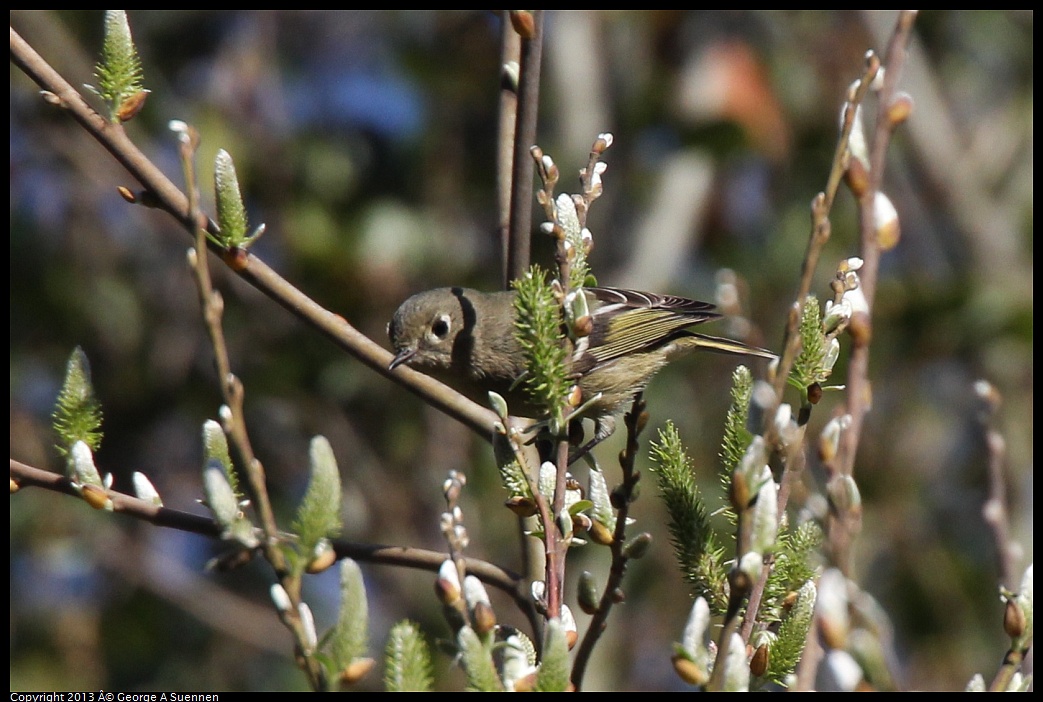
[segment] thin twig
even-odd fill
[[[894,96],[905,56],[905,50],[916,15],[916,11],[902,11],[899,17],[884,59],[885,70],[883,86],[879,93],[877,115],[870,151],[869,182],[865,192],[859,199],[860,223],[860,255],[864,263],[859,271],[861,287],[871,319],[879,270],[880,254],[874,210],[875,197],[881,188],[886,161],[886,151],[895,126],[889,118],[887,111]],[[852,351],[847,382],[848,396],[848,411],[852,419],[850,427],[843,434],[840,450],[839,470],[844,474],[851,475],[862,426],[871,403],[868,374],[869,343],[856,344]]]
[[[803,448],[806,425],[799,428],[799,432],[788,447],[787,457],[784,462],[785,470],[780,482],[777,498],[777,514],[784,514],[793,483],[797,481],[805,466],[806,460]],[[741,632],[742,640],[748,643],[758,620],[759,610],[768,579],[773,569],[775,561],[775,553],[766,556],[760,577],[756,580],[750,592]]]
[[[610,546],[612,556],[608,579],[596,610],[577,650],[572,670],[571,680],[577,691],[581,690],[584,675],[595,646],[607,627],[607,619],[614,605],[621,601],[621,586],[630,558],[623,552],[626,541],[626,530],[630,504],[639,479],[639,473],[634,469],[639,446],[638,437],[647,419],[642,393],[638,393],[629,413],[625,415],[627,434],[626,446],[620,457],[623,479],[618,493],[625,496],[618,506],[612,542]]]
[[[865,69],[853,92],[847,96],[841,127],[825,189],[814,198],[811,204],[812,227],[802,264],[801,276],[797,293],[791,308],[783,341],[781,354],[773,384],[777,398],[781,398],[790,372],[800,347],[800,339],[798,330],[802,309],[810,290],[821,252],[831,235],[831,226],[828,218],[848,162],[849,142],[856,111],[863,102],[881,65],[875,53],[869,52],[866,56]],[[768,422],[774,417],[774,411],[765,414]]]
[[[513,161],[518,117],[518,84],[521,47],[521,38],[506,15],[511,11],[503,10],[502,15],[501,42],[501,83],[499,107],[499,130],[496,173],[497,179],[498,240],[501,253],[503,284],[504,289],[510,289],[511,273],[509,266],[511,241],[510,234]]]
[[[905,51],[916,15],[916,11],[901,11],[883,61],[885,68],[883,85],[879,93],[876,121],[870,149],[869,181],[864,193],[858,199],[861,238],[860,253],[863,263],[859,271],[860,285],[867,308],[864,319],[851,321],[862,326],[860,333],[851,335],[854,342],[848,368],[847,387],[847,413],[851,419],[847,429],[842,433],[835,467],[840,476],[853,476],[855,458],[865,417],[872,403],[868,368],[872,318],[881,252],[874,207],[877,194],[881,190],[888,146],[896,124],[889,118],[889,109],[894,98],[903,63],[906,55]],[[833,559],[845,574],[850,572],[850,545],[860,523],[860,513],[850,512],[837,516],[839,523],[828,531]]]
[[[530,258],[532,193],[533,165],[528,153],[535,141],[542,53],[543,10],[532,10],[531,15],[533,20],[532,37],[522,37],[521,47],[517,119],[514,145],[511,204],[507,269],[509,277],[513,279],[521,277],[528,269]]]
[[[195,237],[195,248],[190,251],[189,259],[195,280],[204,323],[214,352],[221,395],[229,411],[224,418],[225,429],[237,454],[264,537],[261,550],[293,606],[281,614],[280,619],[292,634],[297,652],[308,651],[310,635],[300,616],[301,596],[301,577],[289,568],[268,492],[266,475],[262,464],[253,450],[245,422],[245,390],[241,381],[232,371],[222,325],[224,304],[220,294],[213,287],[207,257],[207,232],[196,225],[189,230]],[[195,156],[198,145],[198,132],[189,126],[180,138],[180,154],[188,201],[189,223],[200,222],[199,195],[195,174]],[[315,656],[300,653],[295,658],[315,691],[327,689],[329,682],[324,668]]]
[[[114,512],[156,525],[214,538],[220,537],[222,527],[211,518],[165,507],[110,489],[107,494],[112,502]],[[63,475],[44,470],[10,459],[10,474],[12,482],[19,488],[36,487],[80,498],[79,493],[73,485],[71,480]]]

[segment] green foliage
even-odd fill
[[[722,463],[722,478],[729,482],[731,474],[744,455],[753,437],[747,426],[750,399],[752,394],[753,384],[752,374],[748,367],[741,365],[733,371],[731,393],[732,401],[726,416],[720,456]]]
[[[830,345],[823,330],[821,312],[817,300],[814,296],[808,296],[803,307],[799,330],[801,341],[801,350],[795,361],[789,379],[789,383],[803,392],[814,383],[823,383],[830,375],[832,364],[826,360]]]
[[[587,495],[591,505],[590,516],[613,532],[616,527],[616,513],[611,503],[610,493],[603,473],[599,470],[591,469],[589,473],[589,479]]]
[[[365,656],[368,643],[368,606],[363,578],[361,570],[356,562],[347,558],[342,560],[340,568],[340,608],[337,623],[329,634],[327,642],[332,660],[337,672],[344,670],[354,661]]]
[[[746,645],[739,633],[732,633],[730,637],[724,642],[727,646],[726,654],[723,661],[724,669],[723,682],[719,691],[729,692],[744,692],[749,690],[750,676],[750,667],[746,657]],[[710,691],[718,691],[715,688]]]
[[[398,623],[391,629],[386,649],[385,674],[384,680],[387,692],[430,692],[433,685],[432,663],[430,650],[418,626],[410,621],[403,621]]]
[[[542,660],[537,675],[535,687],[536,691],[545,692],[563,692],[567,690],[569,683],[569,654],[565,631],[560,619],[553,619],[548,622],[546,629],[545,640]]]
[[[218,223],[220,230],[220,243],[229,248],[243,246],[248,243],[248,223],[236,172],[231,156],[222,148],[216,155],[214,168],[216,205]]]
[[[793,617],[793,609],[783,606],[787,596],[800,590],[817,575],[821,555],[819,551],[824,537],[818,523],[808,521],[802,524],[795,530],[791,532],[782,527],[779,532],[774,562],[767,581],[758,613],[758,620],[765,624],[784,622]],[[804,644],[802,639],[795,653],[785,653],[786,649],[778,654],[788,661],[794,655],[799,656]]]
[[[203,435],[204,462],[207,463],[212,460],[219,462],[232,489],[237,497],[242,497],[237,475],[229,453],[227,438],[219,423],[212,420],[208,420],[204,423]]]
[[[727,611],[728,601],[728,568],[725,563],[725,551],[723,546],[718,546],[711,535],[708,546],[699,556],[695,569],[699,577],[697,588],[698,592],[707,599],[709,605],[714,614],[723,614]]]
[[[565,246],[569,256],[569,290],[577,290],[586,284],[590,269],[587,260],[587,251],[588,245],[583,238],[583,233],[575,203],[572,195],[562,193],[556,198],[555,207],[557,222],[565,233]]]
[[[511,439],[501,434],[493,434],[493,448],[503,487],[507,490],[510,496],[519,498],[532,499],[533,497],[530,485],[510,443]]]
[[[100,405],[96,400],[91,382],[89,362],[85,354],[80,347],[75,347],[67,363],[65,377],[52,414],[54,429],[60,438],[56,448],[61,455],[68,455],[71,447],[78,441],[83,441],[92,451],[96,451],[100,445],[102,437],[100,429],[102,419]]]
[[[299,507],[293,527],[298,536],[301,555],[307,559],[321,539],[334,537],[341,532],[341,508],[342,494],[339,470],[329,442],[323,436],[317,436],[312,439],[309,454],[310,478],[307,490]]]
[[[223,468],[218,461],[210,459],[203,470],[204,490],[207,505],[214,514],[216,519],[223,528],[222,539],[236,542],[246,548],[255,548],[259,543],[254,526],[244,514],[240,508],[238,497],[233,490],[226,476]]]
[[[661,494],[670,516],[669,528],[678,564],[685,579],[692,584],[696,595],[705,597],[715,609],[723,610],[726,603],[723,585],[727,577],[722,563],[723,549],[717,545],[702,498],[695,483],[689,458],[684,450],[675,426],[670,422],[659,433],[659,440],[651,445],[651,454]]]
[[[808,631],[813,620],[816,591],[813,581],[809,580],[799,588],[797,600],[784,617],[779,625],[776,639],[769,647],[768,669],[764,677],[775,682],[781,683],[794,671],[806,644]]]
[[[824,540],[824,536],[820,526],[816,522],[808,521],[800,525],[795,531],[780,530],[774,567],[768,581],[761,610],[761,621],[777,620],[778,609],[772,617],[770,611],[764,607],[771,603],[780,603],[787,593],[797,590],[817,574],[821,558],[820,548]]]
[[[495,667],[490,651],[475,631],[469,626],[465,625],[458,630],[457,639],[460,655],[460,661],[466,676],[468,689],[472,691],[487,692],[495,692],[502,691],[503,687]]]
[[[565,428],[562,412],[563,401],[569,389],[568,372],[568,353],[562,341],[561,324],[561,308],[544,274],[537,266],[533,266],[528,274],[514,281],[515,290],[516,336],[525,353],[527,373],[525,377],[526,388],[534,402],[550,411],[552,423],[552,432],[557,433]]]
[[[128,100],[137,99],[143,92],[143,74],[140,60],[132,39],[125,10],[107,10],[105,18],[105,28],[101,59],[95,68],[96,87],[88,86],[107,103],[110,111],[110,120],[115,123],[122,121],[121,113]]]

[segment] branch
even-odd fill
[[[243,279],[377,372],[392,380],[489,440],[497,417],[492,411],[477,404],[430,377],[404,366],[388,371],[393,355],[354,328],[342,317],[327,310],[285,280],[254,255],[239,251],[228,251],[211,242],[208,247]],[[79,93],[65,80],[11,28],[10,41],[11,61],[44,90],[47,101],[65,110],[129,172],[145,189],[138,199],[166,211],[192,232],[201,227],[215,236],[219,231],[214,222],[201,214],[193,223],[187,197],[131,141],[122,127],[108,122],[90,107]]]
[[[608,578],[600,600],[576,653],[572,671],[571,680],[577,691],[581,690],[584,675],[595,645],[607,627],[608,617],[614,605],[622,601],[622,583],[630,557],[626,547],[626,530],[631,504],[636,497],[640,472],[634,468],[639,446],[638,436],[648,420],[643,394],[639,392],[635,397],[630,412],[625,415],[627,434],[626,445],[619,458],[623,477],[618,493],[625,496],[618,508],[615,528],[610,546],[611,562]]]
[[[509,290],[512,277],[508,262],[511,246],[510,227],[513,165],[513,154],[517,129],[519,74],[521,38],[506,14],[511,11],[503,11],[501,35],[501,85],[499,107],[499,133],[497,145],[497,207],[498,239],[502,261],[503,289]]]
[[[887,149],[896,124],[890,113],[906,52],[906,48],[916,15],[916,11],[901,11],[883,61],[885,69],[883,86],[879,93],[874,133],[871,144],[868,185],[858,199],[861,238],[860,253],[863,263],[859,271],[860,285],[866,304],[866,312],[853,315],[849,334],[854,342],[849,364],[847,382],[847,413],[852,419],[843,433],[834,467],[838,476],[851,476],[864,421],[872,403],[869,375],[869,346],[872,335],[872,315],[881,254],[875,210],[876,197],[882,185]],[[850,545],[855,533],[859,529],[860,511],[848,510],[843,514],[839,514],[837,528],[828,531],[834,561],[846,575],[849,571]]]
[[[155,505],[151,502],[109,489],[107,493],[113,504],[113,511],[159,526],[202,535],[212,538],[220,538],[221,526],[211,518]],[[73,486],[72,481],[60,474],[38,469],[10,458],[10,471],[12,491],[25,487],[38,487],[79,498],[80,495]]]
[[[865,324],[870,325],[878,276],[881,251],[877,236],[876,219],[874,215],[874,202],[882,184],[887,149],[895,124],[888,115],[906,54],[905,50],[916,15],[916,11],[903,11],[900,15],[884,58],[884,83],[878,97],[878,108],[870,155],[869,184],[859,200],[861,239],[860,255],[864,264],[859,270],[862,291],[869,310]],[[869,342],[872,328],[866,328],[865,335],[853,334],[855,342],[851,357],[848,381],[848,411],[852,418],[851,424],[843,436],[838,467],[842,474],[852,475],[855,455],[865,415],[871,405],[868,372]]]
[[[118,491],[110,490],[106,492],[112,503],[114,512],[159,526],[218,539],[221,535],[221,526],[212,518],[161,506]],[[335,540],[331,543],[338,558],[349,557],[362,562],[412,568],[436,573],[448,555],[443,552],[409,547],[372,544]],[[465,558],[467,572],[476,576],[485,583],[507,593],[534,626],[538,618],[523,576],[483,560]],[[79,494],[70,480],[63,475],[44,470],[10,459],[10,472],[12,492],[25,487],[37,487],[79,498]]]
[[[539,83],[542,52],[543,10],[517,11],[526,14],[532,19],[530,35],[522,37],[518,93],[517,124],[515,133],[510,211],[509,244],[507,251],[507,273],[510,279],[518,278],[525,274],[529,266],[530,254],[533,164],[529,154],[535,138],[538,109]]]

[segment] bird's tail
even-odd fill
[[[716,352],[759,357],[771,360],[778,359],[777,355],[767,350],[751,346],[737,341],[688,331],[684,331],[684,337],[689,344],[693,344],[697,348]]]

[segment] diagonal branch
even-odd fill
[[[477,404],[430,377],[404,366],[388,371],[393,355],[353,327],[342,317],[324,308],[280,276],[256,256],[237,251],[229,251],[211,242],[208,247],[218,255],[242,278],[372,369],[399,384],[422,399],[465,425],[487,440],[491,438],[496,416],[492,411]],[[10,33],[11,61],[44,90],[44,99],[66,111],[97,141],[143,186],[144,192],[137,198],[171,214],[192,233],[199,226],[212,234],[218,234],[217,225],[202,213],[194,224],[191,220],[188,199],[131,141],[122,126],[110,123],[89,106],[77,90],[52,68],[12,27]]]

